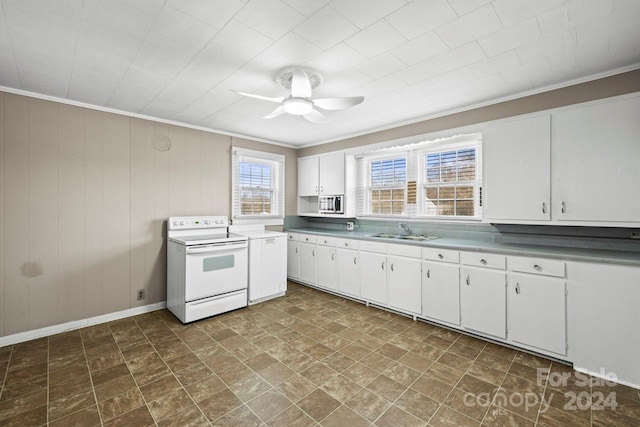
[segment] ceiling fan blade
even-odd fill
[[[282,97],[270,97],[254,94],[239,91],[233,90],[232,91],[244,96],[263,100],[272,102],[281,103],[285,98],[281,96]]]
[[[279,107],[269,114],[263,117],[263,118],[268,119],[270,119],[281,115],[285,113],[284,107],[283,106],[279,106]]]
[[[348,108],[359,104],[364,101],[364,96],[357,96],[353,97],[344,97],[328,98],[314,99],[313,104],[318,107],[325,110],[339,110]]]
[[[292,71],[291,92],[291,96],[295,98],[310,98],[312,93],[311,84],[308,77],[306,73],[300,69],[295,69]]]
[[[303,116],[305,119],[311,122],[319,124],[323,124],[327,123],[331,120],[330,119],[322,113],[317,110],[314,109],[309,113]]]

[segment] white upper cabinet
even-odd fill
[[[345,195],[345,157],[343,152],[326,154],[316,157],[308,157],[298,159],[298,196],[302,197],[324,195]]]
[[[640,179],[640,95],[603,101],[583,106],[576,106],[546,115],[525,118],[491,126],[485,130],[483,143],[484,179],[484,219],[489,222],[501,223],[550,223],[568,225],[631,226],[640,225],[640,198],[634,196]]]
[[[591,222],[640,223],[640,199],[637,194],[640,177],[640,97],[636,96],[628,99],[620,99],[556,113],[553,117],[552,130],[553,150],[552,155],[553,163],[555,200],[552,216],[559,221],[587,221]]]
[[[483,140],[484,164],[484,211],[485,219],[491,222],[500,222],[505,220],[526,221],[545,221],[551,219],[550,195],[551,163],[550,159],[551,141],[550,116],[544,115],[498,124],[490,127],[485,131]]]
[[[317,196],[319,189],[319,163],[317,157],[298,158],[298,196]]]

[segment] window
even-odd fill
[[[429,216],[462,216],[473,217],[476,213],[475,203],[476,185],[476,147],[467,147],[462,149],[428,153],[424,155],[425,174],[424,179],[424,215]]]
[[[284,216],[284,156],[280,155],[238,148],[232,148],[232,171],[233,175],[232,184],[232,216],[234,224],[250,222],[258,222],[272,224],[281,224]]]
[[[356,155],[358,180],[357,187],[357,216],[391,217],[395,216],[420,219],[430,218],[439,219],[471,219],[476,220],[481,218],[480,199],[480,154],[481,134],[472,134],[440,139],[433,141],[423,141],[407,145],[380,149]]]
[[[406,163],[406,158],[390,159],[372,160],[370,163],[369,196],[371,209],[370,213],[376,215],[401,215],[405,213]]]

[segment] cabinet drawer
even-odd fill
[[[356,240],[337,238],[335,240],[336,247],[354,249],[358,249],[358,243],[360,243]]]
[[[316,241],[318,245],[327,246],[335,246],[336,242],[336,240],[334,237],[318,236]]]
[[[509,257],[508,259],[510,271],[550,276],[561,277],[565,277],[565,261],[522,257]]]
[[[288,240],[291,241],[300,241],[301,235],[297,233],[288,233]]]
[[[466,265],[483,267],[506,270],[506,256],[502,255],[482,253],[470,252],[461,252],[461,263]]]
[[[426,260],[430,260],[446,262],[453,263],[459,263],[460,257],[459,251],[453,250],[433,248],[422,248],[422,258]]]
[[[300,235],[300,239],[299,241],[306,243],[316,243],[317,236],[311,235]]]
[[[394,255],[406,257],[417,258],[421,258],[421,248],[417,246],[397,244],[388,244],[388,255]]]
[[[386,254],[387,250],[387,245],[386,243],[367,241],[360,241],[359,244],[359,249],[362,251],[374,252],[378,253],[382,253]]]

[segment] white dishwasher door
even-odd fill
[[[258,237],[250,238],[249,245],[249,302],[254,303],[274,297],[283,295],[286,290],[287,268],[287,242],[286,235],[281,233],[274,233],[274,236],[265,235]]]

